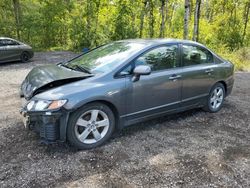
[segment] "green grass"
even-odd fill
[[[250,71],[250,47],[245,47],[238,50],[233,51],[223,50],[218,50],[217,53],[222,57],[232,62],[235,66],[235,70],[238,71]]]

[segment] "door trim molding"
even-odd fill
[[[210,94],[200,94],[202,95],[198,95],[194,97],[187,98],[183,100],[181,100],[181,102],[185,102],[196,99],[208,96]]]
[[[178,102],[169,103],[167,104],[154,107],[139,111],[127,114],[120,116],[122,118],[127,117],[133,115],[139,114],[145,112],[152,111],[150,110],[155,110],[161,108],[162,108],[173,105],[181,103],[181,101],[176,101]]]
[[[208,96],[208,94],[203,94],[193,97],[188,98],[180,101],[175,102],[162,105],[154,107],[139,111],[127,114],[120,116],[120,118],[124,118],[130,116],[135,115],[146,112],[153,110],[158,110],[156,109],[167,107],[172,105],[179,104],[183,102],[185,102],[196,99]]]

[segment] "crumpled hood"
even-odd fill
[[[36,94],[54,87],[68,83],[75,81],[92,76],[92,75],[87,73],[75,71],[61,66],[56,65],[52,64],[54,65],[50,65],[40,66],[36,67],[31,70],[26,77],[21,86],[21,95],[23,95],[26,99],[30,99],[31,98]]]

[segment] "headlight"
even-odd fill
[[[47,100],[35,100],[37,101],[33,100],[35,101],[30,101],[27,105],[27,110],[32,111],[40,111],[48,109],[52,110],[57,109],[63,106],[67,101],[68,100],[57,100],[53,101]]]
[[[46,109],[51,102],[49,101],[44,101],[40,100],[42,101],[37,101],[35,104],[34,109],[38,111]]]
[[[30,101],[27,105],[27,109],[30,110],[32,109],[35,103],[35,101]]]
[[[57,101],[52,101],[48,107],[48,109],[56,109],[61,107],[68,101],[66,100],[55,100]]]

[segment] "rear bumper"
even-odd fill
[[[20,114],[27,120],[26,123],[25,127],[30,130],[32,130],[38,133],[39,134],[42,141],[48,143],[53,143],[57,141],[61,141],[62,142],[66,141],[66,132],[68,117],[69,113],[63,110],[61,110],[54,112],[29,112],[23,109],[21,109]]]

